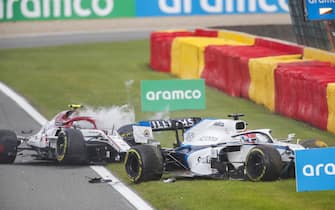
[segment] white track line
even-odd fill
[[[109,170],[102,166],[89,166],[104,179],[109,179],[113,181],[109,183],[116,191],[117,191],[122,195],[133,205],[138,209],[141,210],[152,210],[153,208],[133,191],[127,187],[109,171]]]
[[[90,166],[91,170],[92,169],[104,179],[108,179],[113,180],[109,184],[126,199],[136,208],[139,210],[153,210],[153,208],[133,191],[126,186],[112,174],[109,170],[102,166]],[[6,95],[14,101],[25,111],[37,122],[42,125],[46,123],[47,119],[44,117],[21,96],[0,81],[0,90]]]
[[[38,111],[28,103],[26,99],[25,99],[7,86],[4,83],[0,82],[0,91],[1,91],[6,95],[13,100],[28,114],[37,122],[42,125],[46,123],[47,121],[47,119],[41,115]]]

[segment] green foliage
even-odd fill
[[[80,103],[96,107],[101,106],[106,107],[131,103],[135,108],[137,121],[153,117],[155,113],[147,113],[141,112],[140,101],[140,83],[142,79],[169,79],[174,78],[168,74],[154,72],[148,67],[149,55],[149,44],[147,40],[139,41],[80,45],[24,49],[0,50],[0,80],[5,83],[27,98],[41,113],[50,118],[71,103]],[[167,184],[160,181],[143,183],[138,185],[128,183],[123,164],[110,164],[111,170],[158,209],[173,210],[204,209],[281,209],[333,209],[335,205],[334,192],[317,192],[295,193],[295,180],[282,180],[274,182],[256,183],[244,181],[192,180],[189,179],[178,180],[174,183]],[[250,128],[271,128],[275,137],[286,137],[288,133],[296,133],[299,139],[314,138],[323,140],[331,145],[335,144],[334,135],[312,127],[304,123],[289,119],[270,112],[263,107],[245,99],[231,97],[215,89],[207,87],[207,109],[200,111],[180,111],[168,113],[170,117],[199,116],[206,117],[225,118],[227,114],[241,112],[246,114],[245,120],[249,123]],[[164,146],[171,146],[173,142],[173,135],[161,135]],[[130,89],[126,89],[125,82],[134,79],[134,84]]]

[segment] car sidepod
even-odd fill
[[[217,173],[217,170],[211,167],[211,152],[212,148],[210,147],[204,147],[206,148],[198,149],[194,149],[189,152],[186,156],[187,160],[187,164],[191,172],[199,176],[208,176]]]

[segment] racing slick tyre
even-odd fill
[[[249,151],[249,152],[246,159],[246,174],[249,180],[254,181],[272,181],[277,179],[280,177],[282,166],[282,162],[281,157],[278,151],[274,148],[269,146],[263,145],[257,145]]]
[[[60,163],[69,164],[83,164],[87,163],[87,149],[86,147],[84,138],[80,130],[72,129],[67,129],[60,131],[57,141],[56,146],[56,150],[55,152],[57,161]]]
[[[286,164],[288,165],[284,165],[282,170],[280,178],[282,179],[286,179],[295,178],[295,165],[293,161],[288,163]]]
[[[328,147],[328,145],[324,142],[320,140],[314,139],[307,139],[309,140],[305,140],[301,142],[300,141],[300,145],[301,145],[306,148],[321,148]]]
[[[13,163],[16,157],[17,152],[18,140],[16,135],[13,131],[7,130],[0,130],[0,165],[1,163],[4,164]]]
[[[158,147],[150,145],[138,145],[131,148],[128,152],[125,159],[125,167],[128,177],[132,182],[137,183],[144,182],[142,181],[158,180],[161,178],[163,171],[163,158],[160,150]]]

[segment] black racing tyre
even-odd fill
[[[324,141],[315,139],[307,139],[309,140],[304,140],[301,142],[299,144],[306,148],[321,148],[328,147],[328,146]]]
[[[125,159],[125,167],[127,175],[130,180],[135,183],[139,183],[144,181],[157,180],[161,178],[163,171],[163,158],[160,150],[158,147],[150,145],[138,145],[131,148],[128,152]]]
[[[277,179],[280,177],[282,166],[282,162],[281,157],[278,151],[274,148],[269,146],[263,145],[258,145],[254,147],[249,151],[249,152],[246,159],[246,174],[249,180],[254,181],[272,181]]]
[[[288,163],[286,164],[288,165],[284,165],[282,170],[280,178],[282,179],[286,179],[295,178],[295,166],[294,162],[290,162]]]
[[[58,138],[57,140],[55,153],[56,159],[59,163],[70,164],[83,164],[87,163],[87,150],[84,137],[83,136],[80,130],[72,129],[66,129],[59,132]]]
[[[5,164],[13,163],[16,157],[17,152],[18,140],[16,135],[13,131],[7,130],[0,130],[0,163]]]

